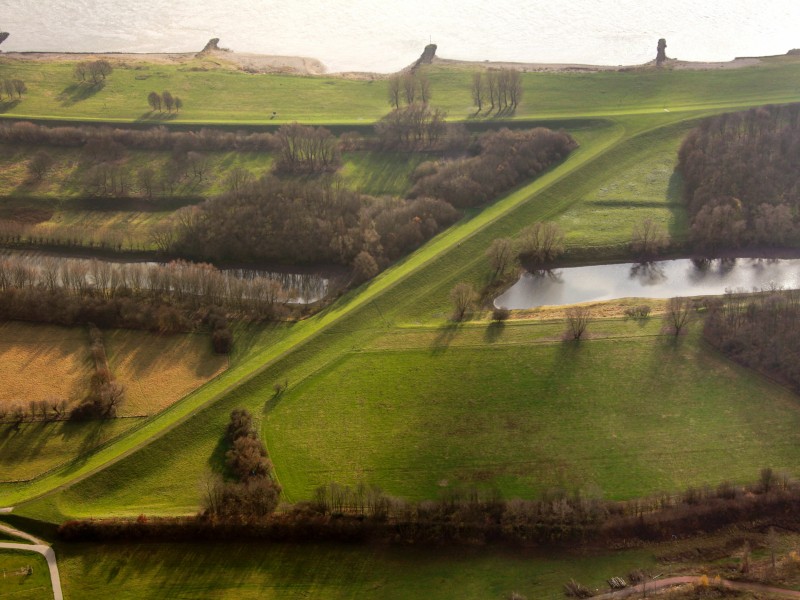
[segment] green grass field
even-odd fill
[[[352,598],[421,598],[506,599],[514,591],[533,599],[555,599],[563,597],[562,585],[572,577],[592,587],[599,587],[611,575],[623,575],[633,568],[646,568],[654,564],[651,553],[633,550],[601,556],[573,554],[457,548],[444,553],[438,550],[343,545],[193,544],[56,545],[66,599],[112,597],[122,600],[144,598],[188,598],[295,599],[312,597],[322,600]]]
[[[468,280],[483,288],[490,274],[483,253],[494,237],[513,236],[534,220],[559,219],[567,232],[571,253],[587,247],[624,244],[635,221],[649,215],[667,224],[674,240],[685,236],[685,221],[675,202],[679,184],[672,172],[677,145],[698,118],[734,107],[800,98],[795,85],[800,61],[773,58],[763,67],[733,71],[572,74],[525,74],[526,98],[517,117],[575,117],[567,124],[582,146],[563,163],[466,218],[362,287],[347,293],[319,315],[253,341],[228,372],[74,468],[59,470],[25,485],[0,485],[0,505],[51,494],[21,508],[22,513],[54,521],[70,516],[170,514],[196,511],[202,477],[220,467],[225,448],[221,440],[229,410],[244,405],[256,414],[289,500],[305,499],[315,485],[329,481],[379,483],[392,493],[415,498],[435,496],[441,488],[459,482],[498,486],[509,495],[530,495],[552,485],[576,486],[575,479],[597,485],[611,498],[728,479],[749,480],[763,465],[795,471],[796,452],[773,431],[790,440],[798,416],[795,397],[712,354],[692,335],[673,347],[655,334],[659,326],[607,321],[592,326],[596,333],[621,338],[588,340],[577,348],[556,341],[562,325],[510,324],[500,331],[481,323],[461,328],[446,327],[450,309],[447,294],[456,281]],[[284,94],[305,98],[295,117],[280,110],[280,118],[320,122],[368,122],[385,112],[383,83],[274,76],[257,77],[228,72],[174,72],[162,71],[187,104],[186,120],[216,120],[214,110],[192,94],[197,82],[249,86],[226,115],[228,120],[259,119],[247,102],[257,92],[266,104]],[[29,77],[32,96],[6,112],[9,116],[38,103],[40,115],[79,118],[82,110],[99,119],[101,95],[119,119],[139,118],[123,89],[145,92],[150,84],[119,68],[101,93],[67,107],[35,94]],[[457,116],[469,117],[468,71],[431,69],[435,102]],[[361,162],[346,156],[345,176],[363,186],[401,190],[404,184],[379,157]],[[51,76],[52,86],[69,85],[67,67]],[[289,380],[290,390],[273,400],[273,384]],[[612,115],[607,119],[580,120],[587,115]],[[656,389],[663,402],[651,402]]]
[[[253,75],[228,69],[154,64],[118,66],[102,87],[79,86],[72,77],[73,62],[37,62],[2,58],[0,64],[0,78],[18,78],[26,81],[29,91],[21,101],[4,103],[1,111],[8,117],[151,122],[165,122],[164,115],[152,114],[146,100],[148,92],[169,89],[184,100],[183,112],[166,122],[265,123],[291,122],[368,124],[389,111],[386,80],[351,80],[332,77],[304,77],[284,75]],[[796,57],[769,58],[759,68],[707,71],[658,71],[654,69],[639,71],[584,73],[523,73],[524,97],[514,118],[548,118],[579,115],[604,115],[665,112],[700,107],[739,106],[765,102],[787,102],[795,98],[800,64]],[[432,66],[428,71],[433,93],[433,104],[446,110],[452,119],[474,118],[474,110],[470,96],[471,70]]]

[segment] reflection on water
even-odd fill
[[[539,306],[569,304],[629,297],[670,298],[675,296],[722,295],[727,290],[749,290],[765,288],[800,288],[800,259],[741,259],[683,259],[642,263],[629,263],[567,268],[541,273],[524,273],[515,284],[495,300],[495,306],[513,309],[533,308]]]
[[[0,261],[11,261],[11,266],[19,265],[37,272],[46,269],[71,267],[90,284],[98,284],[94,280],[96,271],[95,264],[106,265],[111,269],[104,278],[112,278],[116,281],[120,272],[134,269],[142,272],[138,279],[145,288],[149,285],[149,279],[146,275],[147,268],[164,266],[164,263],[150,262],[120,262],[104,260],[56,256],[43,253],[11,250],[2,250],[0,254]],[[329,281],[318,274],[312,273],[294,273],[272,272],[263,270],[239,268],[235,269],[222,269],[218,271],[225,281],[244,280],[252,282],[259,280],[277,281],[281,285],[280,301],[292,304],[309,304],[319,301],[327,295]],[[64,283],[59,275],[59,286]]]

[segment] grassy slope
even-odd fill
[[[602,585],[607,577],[628,573],[630,569],[651,566],[652,556],[643,551],[627,551],[604,556],[548,555],[526,551],[487,551],[483,549],[457,549],[446,552],[413,548],[324,545],[169,544],[89,545],[57,545],[65,599],[114,597],[120,600],[146,598],[238,598],[290,599],[311,597],[326,600],[350,598],[424,598],[504,599],[513,591],[538,599],[563,598],[561,586],[572,577],[594,587]]]
[[[674,136],[675,130],[655,131],[619,144],[621,138],[701,113],[681,115],[660,111],[622,120],[615,126],[581,132],[582,148],[558,168],[494,204],[471,219],[467,219],[385,273],[363,289],[346,295],[335,307],[293,329],[281,342],[253,354],[252,358],[117,445],[95,455],[80,468],[14,490],[0,488],[5,498],[11,501],[35,495],[89,473],[184,419],[200,406],[219,401],[212,409],[203,411],[129,458],[89,479],[37,509],[40,514],[57,518],[59,512],[74,514],[132,512],[140,505],[170,512],[191,509],[197,502],[196,484],[202,472],[220,458],[218,443],[228,409],[245,404],[260,413],[271,394],[273,382],[288,377],[293,384],[329,363],[344,350],[360,346],[382,328],[398,323],[443,319],[447,310],[446,295],[454,280],[466,277],[482,283],[487,272],[481,254],[493,236],[514,234],[531,218],[552,218],[584,199],[641,146],[662,135]],[[697,105],[717,109],[730,103],[735,80],[744,85],[753,81],[754,73],[741,71],[719,89],[721,94],[710,100],[709,91],[702,86],[696,90]],[[785,86],[780,80],[771,80],[773,72],[754,93],[749,87],[743,95],[744,101],[762,102],[784,98]],[[242,386],[240,380],[265,364],[271,363],[289,349],[295,350],[286,360],[276,362]],[[719,82],[720,73],[706,74]]]
[[[72,79],[72,63],[44,63],[6,59],[0,61],[0,78],[11,77],[25,80],[30,91],[20,103],[4,103],[2,111],[6,116],[128,121],[162,121],[164,116],[153,119],[146,102],[147,93],[167,87],[184,100],[185,109],[173,121],[230,123],[241,122],[277,123],[294,121],[330,123],[369,123],[388,111],[386,80],[355,81],[328,77],[303,77],[279,75],[253,75],[226,70],[196,71],[169,65],[148,65],[145,69],[117,68],[101,89],[78,87]],[[770,59],[763,66],[732,71],[645,71],[585,73],[523,73],[524,97],[515,118],[621,114],[672,111],[690,107],[738,106],[762,102],[765,88],[772,91],[772,101],[789,101],[795,98],[800,62],[795,58]],[[433,93],[433,103],[459,119],[472,117],[474,110],[470,96],[470,70],[435,67],[429,70]],[[277,112],[277,119],[269,120],[273,111]]]

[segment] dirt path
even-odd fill
[[[592,597],[595,600],[615,600],[640,594],[645,597],[645,592],[651,592],[665,588],[674,586],[699,583],[701,577],[693,576],[680,576],[657,580]],[[763,584],[738,582],[723,579],[720,583],[723,588],[739,591],[745,591],[766,593],[786,598],[800,599],[800,592],[793,590],[768,586]]]
[[[6,525],[0,523],[0,532],[2,532],[31,542],[32,544],[8,542],[0,542],[0,549],[35,552],[41,554],[46,560],[48,565],[53,592],[54,600],[63,600],[63,596],[60,584],[60,578],[55,554],[52,548],[43,541],[27,533]]]

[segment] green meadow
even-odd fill
[[[500,325],[489,322],[490,294],[464,324],[452,324],[449,291],[462,280],[483,291],[493,281],[484,253],[495,237],[515,237],[531,222],[554,219],[566,233],[568,263],[625,258],[632,228],[645,217],[661,222],[678,248],[688,236],[675,155],[685,134],[704,116],[760,104],[799,101],[800,59],[774,58],[755,68],[705,71],[638,70],[594,73],[525,73],[525,97],[513,119],[526,126],[557,119],[581,144],[565,161],[484,207],[467,212],[462,220],[361,287],[348,291],[316,315],[295,323],[241,331],[229,369],[206,385],[110,441],[28,482],[0,483],[0,506],[15,505],[18,514],[52,523],[75,517],[191,514],[198,510],[205,478],[222,470],[226,445],[223,434],[230,410],[243,406],[254,413],[288,503],[308,499],[316,486],[332,482],[377,484],[394,497],[429,500],[452,488],[475,486],[500,490],[506,497],[531,498],[550,488],[577,489],[617,500],[724,481],[750,482],[764,466],[798,475],[800,404],[792,392],[728,361],[701,341],[699,312],[686,336],[664,335],[658,314],[645,321],[601,317],[608,307],[597,306],[585,341],[563,342],[564,321],[535,311]],[[561,585],[572,576],[591,586],[653,560],[645,552],[615,553],[598,556],[545,556],[465,549],[440,552],[381,547],[105,545],[57,545],[66,597],[378,597],[507,598],[514,590],[531,598],[561,598]],[[116,68],[103,88],[84,96],[71,79],[72,64],[0,60],[0,77],[24,78],[31,92],[20,103],[4,105],[3,116],[86,121],[161,122],[145,109],[148,91],[168,89],[183,98],[185,107],[172,123],[272,124],[295,120],[320,124],[368,125],[387,112],[386,81],[246,74],[229,70],[199,70],[163,65]],[[346,153],[341,174],[348,185],[374,195],[406,193],[409,173],[428,156],[406,154]],[[447,110],[449,118],[494,127],[502,122],[474,112],[469,95],[469,69],[430,67],[434,105]],[[53,214],[73,226],[99,222],[87,213],[64,210]],[[0,176],[2,189],[17,190],[13,172]],[[42,194],[42,203],[62,193],[52,189]],[[289,389],[276,395],[274,384],[285,382]],[[253,157],[229,158],[253,166]]]
[[[369,124],[388,112],[387,80],[383,78],[358,80],[329,76],[255,75],[202,63],[180,65],[136,63],[117,63],[113,73],[100,86],[79,85],[73,76],[74,62],[41,62],[0,58],[0,78],[18,78],[26,82],[29,91],[21,101],[5,102],[0,110],[7,117],[150,123],[249,123],[272,124],[295,121],[324,124]],[[787,102],[795,99],[800,63],[796,57],[767,58],[759,67],[733,70],[679,71],[649,69],[587,73],[523,73],[524,98],[514,119],[654,113],[689,109],[744,106],[769,102]],[[476,115],[470,95],[471,69],[434,66],[426,68],[432,87],[434,105],[447,111],[451,118],[492,120],[492,116]],[[182,98],[185,108],[178,114],[152,113],[147,103],[147,93],[167,89]]]

